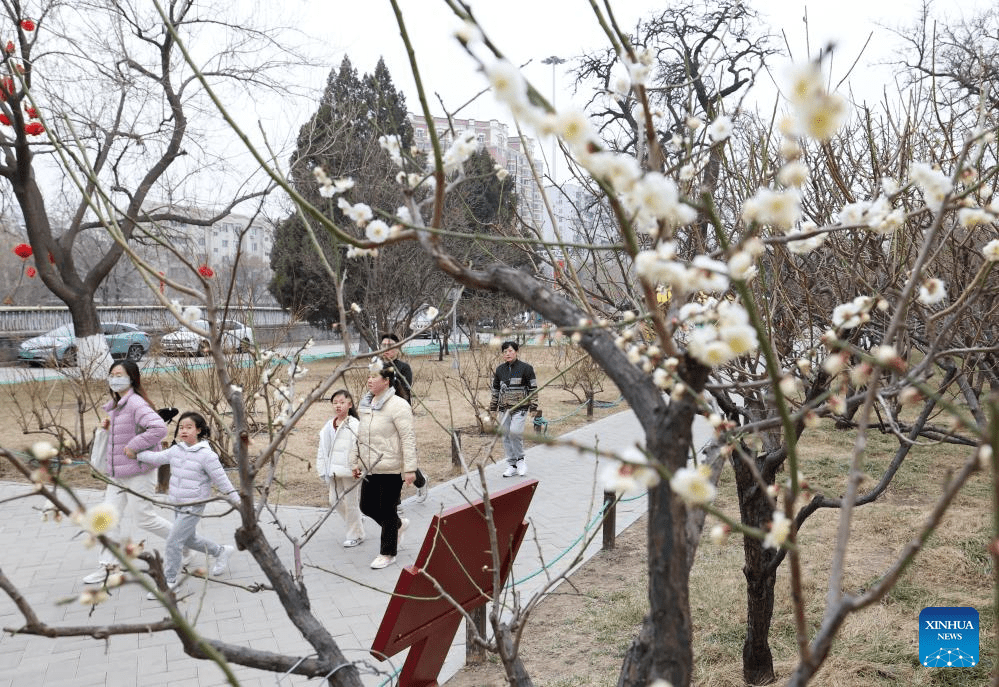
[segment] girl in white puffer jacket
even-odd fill
[[[210,431],[204,417],[195,412],[186,412],[179,417],[176,443],[165,450],[157,452],[145,451],[133,456],[142,462],[157,465],[169,464],[171,468],[169,495],[171,502],[177,506],[175,520],[166,543],[164,575],[171,590],[179,584],[183,550],[189,548],[213,556],[216,560],[210,574],[217,576],[225,572],[234,547],[220,545],[197,534],[196,528],[205,508],[205,501],[211,499],[211,485],[214,484],[223,497],[235,507],[239,506],[238,494],[226,475],[219,459],[207,441]]]
[[[317,474],[329,485],[329,503],[339,512],[347,527],[346,539],[342,545],[348,549],[364,542],[365,534],[360,507],[361,480],[353,476],[349,460],[356,444],[359,421],[351,394],[345,389],[340,389],[332,393],[330,400],[334,411],[334,417],[328,421],[320,431],[317,453]]]

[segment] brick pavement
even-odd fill
[[[343,549],[344,527],[337,515],[332,515],[302,551],[305,581],[315,614],[328,628],[347,657],[370,666],[365,685],[390,684],[389,675],[403,664],[404,654],[380,664],[367,653],[401,568],[413,562],[432,516],[441,509],[478,497],[477,480],[461,478],[432,486],[427,502],[404,501],[405,512],[412,522],[412,532],[395,565],[376,572],[367,566],[377,552],[377,526],[366,520],[369,537],[359,548]],[[44,621],[55,626],[160,620],[164,615],[157,602],[145,600],[145,590],[135,585],[124,586],[88,619],[88,608],[74,601],[84,586],[79,579],[95,567],[97,552],[85,548],[72,523],[41,522],[38,498],[15,498],[27,491],[24,485],[0,482],[0,569],[16,584]],[[0,634],[0,687],[116,687],[120,686],[167,687],[196,684],[205,687],[228,684],[216,664],[186,657],[173,633],[114,636],[105,642],[88,638],[50,639]],[[581,551],[588,526],[596,536],[582,554],[583,561],[599,550],[600,537],[593,522],[603,497],[594,483],[597,461],[570,448],[538,446],[528,450],[529,476],[541,482],[527,517],[532,525],[512,573],[519,592],[530,595],[546,581],[541,560],[548,561],[552,576],[564,572]],[[181,589],[189,595],[179,606],[203,635],[256,648],[307,656],[310,648],[284,614],[274,593],[254,593],[240,587],[188,579]],[[624,448],[642,434],[632,413],[623,411],[565,435],[580,444]],[[285,676],[233,665],[233,670],[243,687],[316,685],[302,676]],[[323,509],[277,505],[277,513],[292,537],[326,515]],[[237,551],[224,581],[248,587],[266,580],[249,554]],[[205,517],[200,530],[217,541],[231,543],[238,517],[231,513],[223,517]],[[645,497],[619,504],[617,518],[618,532],[634,522],[646,509]],[[272,543],[290,565],[294,547],[265,514],[262,519]],[[464,631],[460,629],[441,676],[444,680],[460,668],[464,660]],[[0,594],[0,627],[18,627],[22,621],[9,597]],[[489,489],[510,486],[518,478],[502,479],[502,464],[487,469]],[[82,492],[88,504],[99,500],[99,492]],[[223,507],[211,503],[207,515],[220,515]]]

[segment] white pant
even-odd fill
[[[503,437],[503,443],[506,461],[508,465],[514,466],[525,457],[523,446],[523,437],[527,415],[526,410],[518,410],[514,411],[505,411],[501,417],[501,430]]]
[[[360,495],[361,489],[360,480],[350,477],[340,477],[330,476],[329,481],[329,497],[330,505],[335,508],[346,523],[347,530],[346,539],[363,539],[365,535],[360,507]]]
[[[106,534],[111,539],[123,544],[122,536],[137,541],[132,532],[134,525],[165,540],[170,535],[171,523],[157,512],[159,508],[151,501],[156,498],[157,471],[153,470],[139,475],[116,479],[120,485],[108,484],[104,500],[116,507],[119,517],[118,524]],[[103,565],[119,564],[117,560],[104,548],[98,561]]]

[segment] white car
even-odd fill
[[[186,328],[182,328],[164,335],[160,341],[160,347],[163,354],[168,355],[207,355],[209,350],[209,341]],[[233,320],[227,320],[222,323],[222,344],[224,352],[242,352],[252,349],[254,345],[254,336],[251,328]],[[193,324],[195,328],[209,330],[209,323],[205,320],[196,320]]]

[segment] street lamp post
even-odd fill
[[[553,109],[555,109],[556,93],[556,67],[567,61],[555,55],[553,55],[541,61],[541,64],[552,65],[552,95],[551,104]],[[556,152],[557,139],[553,135],[552,148],[552,155],[550,167],[551,176],[553,185],[556,183],[556,171],[557,167]]]

